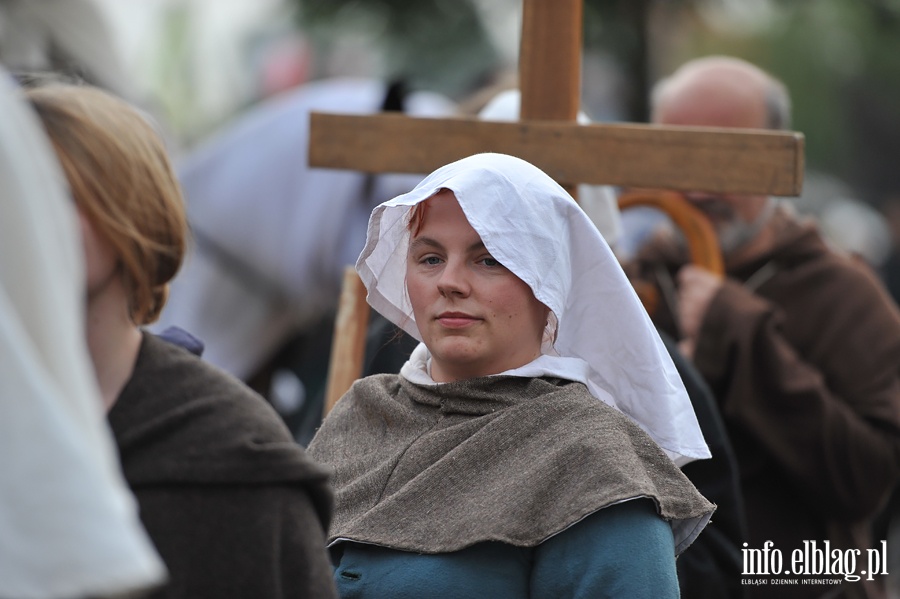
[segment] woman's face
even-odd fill
[[[89,219],[82,210],[77,209],[83,248],[86,277],[86,287],[88,302],[99,296],[118,275],[118,263],[116,254],[113,247],[107,239],[99,234]]]
[[[535,298],[530,287],[491,257],[477,233],[468,222],[453,193],[446,189],[429,199],[422,226],[411,238],[406,271],[407,287],[417,326],[432,356],[432,379],[444,382],[494,374],[527,364],[539,355],[543,331],[550,310]]]

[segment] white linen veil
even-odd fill
[[[524,367],[503,373],[521,376],[553,375],[584,382],[594,396],[626,414],[647,432],[678,465],[710,456],[686,391],[672,361],[655,328],[614,255],[594,224],[565,190],[537,167],[516,157],[498,154],[477,154],[439,168],[409,192],[377,206],[370,217],[366,245],[355,266],[368,290],[367,300],[374,309],[421,341],[405,286],[410,208],[444,188],[453,191],[466,217],[492,255],[529,286],[537,298],[551,309],[551,325],[555,325],[555,339],[546,340],[540,357]],[[416,382],[427,382],[428,349],[420,345],[400,374]]]
[[[617,196],[614,186],[578,184],[576,193],[579,204],[595,225],[609,245],[614,248],[623,231],[621,215],[617,203]],[[490,100],[478,114],[479,119],[491,121],[518,121],[520,116],[521,92],[517,89],[511,89],[499,93]],[[583,112],[577,113],[577,123],[584,125],[590,124],[590,118]]]

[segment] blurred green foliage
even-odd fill
[[[498,53],[490,41],[476,6],[469,0],[295,0],[299,26],[321,46],[328,46],[330,37],[340,30],[380,41],[385,63],[384,77],[388,79],[404,79],[413,87],[424,87],[458,97],[478,86],[497,67]]]

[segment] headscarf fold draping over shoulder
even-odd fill
[[[522,376],[553,375],[585,382],[593,396],[625,413],[647,432],[677,465],[710,456],[683,384],[655,328],[614,255],[590,219],[566,191],[543,171],[523,160],[511,156],[487,153],[467,157],[438,169],[409,192],[377,206],[370,218],[366,245],[355,266],[368,290],[368,301],[374,309],[421,341],[406,289],[405,278],[411,208],[444,188],[453,191],[466,217],[492,255],[530,287],[536,298],[550,308],[556,336],[546,340],[538,369],[532,365],[505,373]]]

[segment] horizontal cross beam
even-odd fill
[[[558,121],[491,122],[470,118],[429,119],[390,114],[366,115],[343,115],[313,112],[310,119],[309,166],[356,170],[367,172],[427,173],[456,160],[479,152],[495,152],[514,155],[534,164],[563,184],[587,183],[632,187],[787,196],[801,195],[804,166],[804,137],[801,133],[631,124],[580,124]]]

